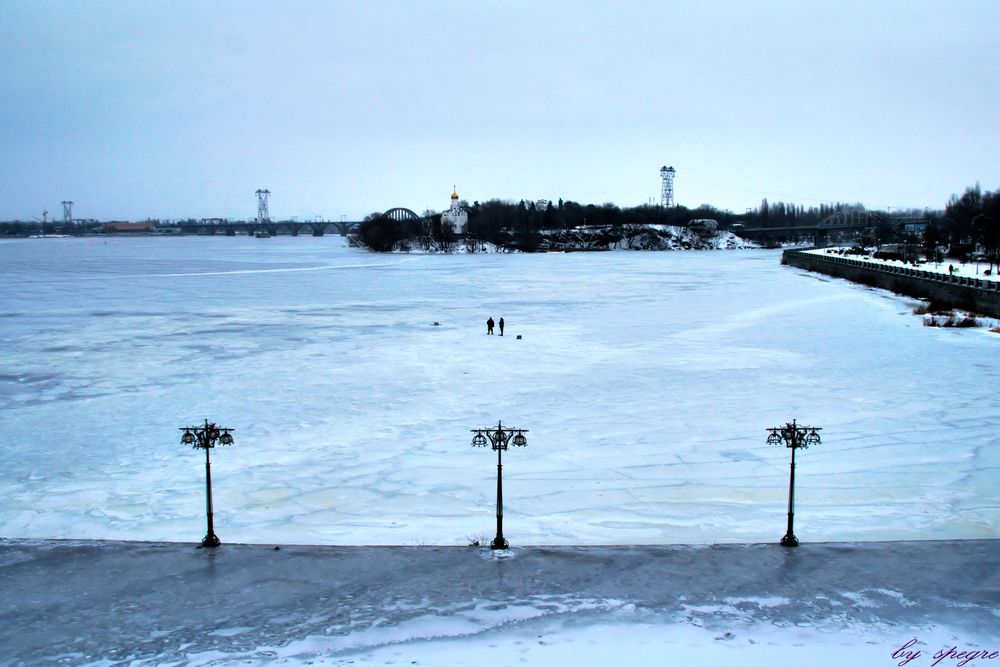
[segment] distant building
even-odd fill
[[[452,190],[450,208],[441,214],[442,223],[450,223],[453,229],[456,234],[466,234],[468,225],[468,213],[459,204],[459,196],[454,188]]]

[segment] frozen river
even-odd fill
[[[505,534],[516,545],[655,544],[774,541],[784,533],[789,452],[765,444],[766,429],[792,419],[823,428],[823,443],[798,455],[795,532],[804,541],[1000,538],[1000,499],[997,495],[1000,335],[979,331],[924,328],[911,300],[783,266],[773,251],[440,256],[374,255],[345,247],[343,238],[177,238],[41,239],[0,242],[0,434],[5,458],[0,468],[0,536],[199,541],[204,533],[203,456],[179,443],[180,427],[210,420],[235,428],[236,445],[213,454],[216,530],[224,542],[455,545],[493,536],[495,458],[470,446],[471,428],[502,422],[528,429],[528,446],[504,458]],[[505,317],[507,336],[486,336],[485,319]]]

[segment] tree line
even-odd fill
[[[468,214],[467,238],[486,242],[508,249],[527,251],[537,250],[546,231],[586,228],[605,229],[610,244],[634,236],[636,231],[656,226],[688,227],[693,220],[715,220],[719,230],[733,230],[738,234],[741,228],[765,229],[810,228],[838,212],[865,210],[862,204],[834,203],[808,208],[793,204],[763,200],[759,206],[739,214],[706,204],[693,209],[683,206],[664,207],[652,205],[621,207],[609,202],[601,204],[586,204],[560,199],[555,202],[541,201],[491,199],[483,202],[459,202]],[[414,246],[448,248],[457,241],[455,231],[441,221],[441,215],[426,210],[422,221],[391,221],[379,213],[369,214],[360,225],[357,236],[361,244],[373,250],[384,251]]]
[[[952,256],[964,259],[966,255],[979,249],[1000,269],[1000,188],[992,192],[983,190],[978,183],[967,188],[962,195],[952,195],[941,213],[928,214],[922,240],[925,248],[936,248],[943,245],[947,245]]]
[[[870,210],[860,203],[836,203],[807,207],[791,203],[763,199],[758,207],[737,213],[706,204],[695,208],[646,205],[621,207],[609,202],[601,204],[585,204],[569,200],[540,201],[492,199],[481,202],[459,202],[468,214],[468,234],[461,239],[439,213],[425,211],[422,220],[391,221],[381,213],[373,213],[365,218],[355,236],[359,243],[372,250],[381,251],[418,247],[449,250],[457,243],[488,242],[504,249],[535,251],[543,244],[544,232],[590,228],[610,246],[622,240],[628,248],[639,231],[656,226],[688,227],[694,219],[715,219],[719,230],[775,230],[773,237],[777,240],[796,237],[787,230],[813,228],[837,213],[864,215],[871,223],[870,235],[879,243],[919,243],[930,249],[947,245],[959,256],[980,249],[992,258],[1000,258],[1000,188],[990,193],[977,184],[951,197],[942,210]],[[0,224],[0,235],[26,235],[30,233],[61,231],[56,220],[47,224],[15,221]],[[78,223],[74,231],[83,231]]]
[[[483,202],[459,202],[468,215],[467,237],[511,250],[533,251],[539,248],[543,231],[583,228],[608,228],[609,239],[626,237],[637,230],[655,225],[685,227],[694,219],[715,219],[723,229],[733,224],[736,218],[732,213],[706,205],[695,209],[679,206],[666,208],[648,205],[620,207],[612,203],[586,204],[560,199],[556,202],[491,199]],[[414,245],[433,246],[446,249],[457,241],[455,230],[437,214],[427,211],[423,220],[393,221],[378,213],[372,213],[363,220],[356,234],[360,242],[372,250],[385,251]]]

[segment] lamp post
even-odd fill
[[[798,425],[795,420],[782,427],[771,428],[767,429],[770,433],[766,440],[769,445],[784,445],[792,450],[791,456],[787,526],[786,533],[780,541],[781,546],[790,547],[797,547],[799,543],[793,532],[794,505],[795,453],[796,449],[805,449],[809,446],[820,444],[821,440],[819,433],[820,428]]]
[[[217,445],[232,445],[234,441],[231,433],[233,429],[220,427],[205,420],[204,426],[183,427],[179,430],[184,431],[181,440],[182,444],[191,445],[196,449],[201,448],[205,450],[207,526],[207,532],[200,546],[211,548],[218,547],[221,543],[219,539],[214,532],[212,494],[209,450]]]
[[[488,443],[497,453],[498,457],[497,470],[497,531],[496,536],[491,544],[491,549],[506,549],[509,545],[503,535],[502,524],[503,513],[502,492],[502,451],[507,450],[509,443],[522,448],[528,444],[524,434],[528,429],[504,428],[499,421],[496,428],[472,429],[474,436],[471,443],[475,447],[486,447]]]

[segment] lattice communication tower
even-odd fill
[[[663,166],[660,170],[662,184],[661,191],[661,206],[665,208],[674,207],[674,179],[676,171],[674,167]]]
[[[72,209],[73,201],[62,201],[63,211],[63,221],[65,225],[72,225]]]
[[[259,189],[255,192],[258,202],[258,209],[257,222],[262,224],[270,222],[268,207],[268,202],[270,191],[266,189]]]

